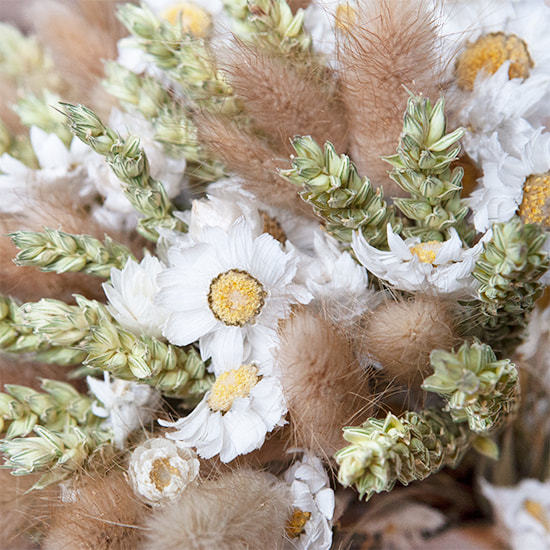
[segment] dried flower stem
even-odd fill
[[[186,97],[204,108],[213,108],[229,115],[236,114],[241,110],[239,104],[232,95],[231,89],[217,70],[214,57],[207,44],[203,39],[194,37],[179,25],[173,25],[155,16],[149,9],[124,3],[118,10],[119,19],[131,34],[137,39],[139,47],[150,56],[156,65],[163,70],[181,86]]]
[[[85,353],[80,350],[66,348],[62,345],[52,345],[40,335],[33,332],[32,328],[25,324],[18,304],[10,298],[0,295],[0,350],[10,353],[34,353],[37,360],[63,365],[71,365],[81,362],[85,357]]]
[[[70,104],[62,103],[73,133],[96,152],[104,156],[116,176],[125,184],[124,193],[134,208],[145,217],[139,220],[138,231],[149,240],[156,241],[158,237],[157,227],[182,231],[186,230],[185,224],[172,215],[174,208],[161,183],[150,175],[147,158],[143,150],[140,146],[139,139],[133,136],[123,138],[111,129],[103,125],[99,118],[89,109],[81,105],[75,106]]]
[[[47,393],[42,393],[25,386],[7,384],[4,388],[7,393],[0,393],[0,433],[5,433],[5,439],[12,439],[16,437],[24,437],[31,433],[35,426],[40,425],[52,431],[59,432],[70,426],[79,426],[90,427],[99,425],[100,419],[92,414],[91,410],[92,400],[86,396],[78,393],[71,385],[58,381],[43,379],[40,387]]]

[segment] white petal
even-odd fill
[[[217,321],[210,311],[206,308],[180,313],[172,313],[169,317],[167,322],[163,330],[163,335],[173,344],[183,346],[193,343],[216,327]]]

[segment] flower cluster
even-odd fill
[[[105,45],[106,68],[88,65],[73,86],[62,67],[83,70],[65,43],[57,76],[55,49],[2,24],[0,40],[0,88],[13,93],[18,123],[0,112],[0,224],[5,234],[0,257],[0,452],[14,475],[31,477],[34,490],[61,483],[61,503],[41,525],[24,523],[25,531],[51,549],[54,545],[135,548],[256,548],[326,550],[343,544],[339,530],[385,532],[382,544],[403,544],[408,532],[418,545],[446,524],[446,513],[396,496],[394,516],[404,525],[396,530],[383,497],[369,522],[357,520],[370,510],[355,502],[352,521],[338,521],[352,497],[336,485],[356,488],[361,500],[457,466],[471,448],[490,458],[514,453],[513,435],[539,449],[525,462],[506,456],[505,465],[518,464],[515,479],[547,476],[550,433],[546,420],[550,357],[545,351],[550,218],[550,78],[549,7],[541,0],[422,1],[152,0],[106,6],[100,17],[82,4],[50,0],[66,17],[100,26]],[[532,480],[506,490],[498,487],[503,468],[483,464],[481,487],[515,546],[548,546],[547,485]],[[427,531],[404,517],[425,514]],[[116,33],[103,27],[116,14]]]

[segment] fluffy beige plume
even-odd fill
[[[100,82],[103,77],[103,60],[117,58],[117,40],[125,34],[115,15],[116,0],[36,0],[28,8],[28,19],[33,31],[52,55],[57,70],[70,87],[63,95],[63,99],[91,105],[98,114],[107,116],[114,101],[103,89]]]
[[[31,538],[46,529],[49,519],[49,510],[46,502],[54,496],[56,489],[48,488],[41,491],[26,492],[38,481],[39,475],[14,476],[7,470],[0,470],[0,516],[2,520],[2,526],[0,530],[0,550],[29,550],[36,547],[32,542]]]
[[[78,484],[73,485],[72,498],[66,502],[52,505],[51,526],[41,546],[42,550],[134,550],[138,548],[144,533],[142,524],[147,508],[137,500],[122,471],[114,471],[103,477],[83,477]]]
[[[276,151],[259,137],[241,128],[226,117],[215,115],[198,114],[195,118],[197,124],[200,141],[216,156],[224,163],[229,171],[242,177],[246,188],[257,195],[259,199],[268,204],[275,206],[289,209],[312,217],[313,213],[309,206],[299,199],[296,186],[288,182],[278,175],[277,170],[288,165],[288,159],[284,153]]]
[[[313,63],[293,65],[287,60],[271,56],[244,45],[238,45],[232,48],[230,62],[221,68],[227,71],[230,82],[236,95],[243,98],[247,113],[252,117],[254,126],[274,141],[277,150],[285,150],[289,156],[293,151],[289,141],[296,135],[310,135],[319,143],[331,141],[339,153],[345,152],[347,143],[347,132],[344,108],[337,95],[337,82],[328,71],[323,71]]]
[[[17,86],[13,83],[6,79],[0,79],[0,98],[3,98],[0,102],[0,119],[6,126],[11,133],[16,134],[23,133],[25,130],[21,123],[19,118],[15,112],[11,107],[17,100],[18,95]]]
[[[199,485],[189,486],[179,501],[153,511],[146,524],[148,531],[143,550],[231,550],[262,549],[277,550],[282,548],[285,535],[285,525],[290,514],[291,500],[288,487],[269,473],[244,469],[224,473],[220,477],[204,481]]]
[[[369,390],[367,376],[356,360],[352,343],[339,328],[306,310],[301,310],[285,322],[280,331],[281,342],[278,352],[278,362],[282,372],[281,380],[287,402],[295,446],[308,448],[319,456],[328,458],[345,443],[342,437],[342,426],[352,424],[358,424],[368,416],[372,403],[372,396]]]
[[[381,160],[381,156],[395,153],[402,127],[402,121],[408,95],[404,87],[434,99],[440,95],[441,72],[434,19],[425,0],[361,0],[350,22],[345,22],[346,30],[338,44],[338,54],[341,67],[342,95],[348,111],[351,155],[361,174],[368,175],[376,186],[383,185],[387,196],[403,196],[404,192],[387,177],[389,165]]]
[[[410,387],[418,387],[430,371],[429,354],[434,349],[450,349],[458,342],[455,330],[455,314],[450,303],[434,297],[417,295],[409,301],[393,301],[382,304],[365,318],[365,330],[361,333],[363,349],[366,353],[382,365],[384,373],[390,378]]]

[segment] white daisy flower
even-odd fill
[[[455,73],[459,87],[466,90],[472,90],[475,86],[477,77],[490,78],[505,61],[511,61],[509,68],[509,77],[523,79],[539,74],[547,74],[550,69],[550,39],[547,30],[550,19],[550,9],[543,0],[536,0],[514,3],[491,0],[479,2],[469,3],[450,3],[445,10],[442,19],[443,33],[463,42],[463,49],[458,55]]]
[[[305,453],[301,461],[294,464],[285,474],[285,480],[290,486],[293,499],[293,514],[286,527],[286,532],[288,539],[286,547],[299,550],[330,550],[332,542],[332,521],[335,503],[334,492],[330,487],[329,480],[321,461],[312,454]]]
[[[204,242],[182,250],[175,246],[168,250],[169,267],[158,276],[159,287],[158,303],[171,312],[163,332],[164,336],[172,343],[183,346],[199,340],[202,358],[212,357],[215,363],[230,365],[240,364],[245,356],[245,343],[253,346],[255,341],[276,338],[277,322],[288,315],[292,304],[309,302],[312,296],[303,286],[294,283],[299,258],[292,252],[284,252],[279,242],[266,233],[254,238],[252,230],[243,218],[239,218],[226,232],[216,227],[203,229]]]
[[[460,123],[466,127],[466,133],[463,142],[464,149],[473,160],[479,161],[483,154],[487,137],[496,134],[499,141],[509,152],[513,152],[528,142],[532,127],[528,120],[539,121],[541,118],[540,107],[550,87],[550,79],[544,75],[534,76],[524,81],[517,79],[509,79],[508,73],[511,62],[505,62],[495,73],[491,78],[477,78],[475,89],[469,93],[459,114]]]
[[[261,447],[267,434],[276,427],[284,424],[287,410],[280,382],[260,365],[250,363],[226,370],[218,375],[212,387],[191,414],[174,422],[159,421],[161,425],[176,428],[175,432],[169,433],[167,437],[180,441],[184,444],[197,449],[199,456],[209,458],[219,455],[221,462],[230,462],[239,455],[248,453]]]
[[[308,257],[302,263],[304,267],[300,271],[300,279],[312,294],[315,302],[319,303],[322,307],[328,306],[330,311],[337,315],[340,320],[349,320],[364,311],[366,301],[373,305],[376,293],[368,288],[368,273],[352,257],[349,252],[340,250],[337,241],[326,233],[319,231],[314,234],[314,241],[315,257]]]
[[[88,178],[84,164],[87,156],[88,147],[75,137],[68,149],[57,135],[49,134],[34,125],[30,130],[31,145],[39,163],[39,169],[32,169],[6,153],[0,157],[0,189],[2,193],[2,204],[0,208],[1,212],[22,212],[28,205],[23,198],[31,196],[33,192],[50,192],[55,193],[55,189],[70,190],[81,200],[90,202],[95,193],[95,187],[92,181]]]
[[[524,119],[532,123],[550,115],[548,96],[550,92],[550,36],[547,31],[550,20],[550,8],[541,0],[515,3],[483,0],[471,3],[452,3],[444,7],[443,30],[454,41],[452,45],[453,53],[457,51],[457,39],[463,42],[455,63],[447,64],[454,69],[460,100],[464,104],[458,119],[471,131],[465,140],[465,149],[476,161],[480,145],[475,137],[501,131],[501,125],[508,126],[510,119]]]
[[[195,480],[199,473],[200,463],[195,454],[192,450],[179,443],[161,437],[148,440],[135,449],[130,457],[128,471],[131,483],[135,493],[150,505],[157,506],[176,500],[188,485]]]
[[[149,386],[121,380],[115,378],[111,379],[108,373],[104,373],[104,381],[87,376],[87,382],[90,390],[97,400],[92,406],[92,412],[97,416],[105,419],[104,426],[112,430],[114,443],[119,448],[123,448],[129,434],[151,420],[160,404],[160,394]]]
[[[399,290],[433,292],[439,294],[451,294],[461,296],[473,295],[477,284],[471,276],[476,261],[483,250],[483,243],[490,238],[490,231],[471,249],[463,249],[461,240],[455,230],[451,228],[451,238],[443,242],[431,241],[422,243],[418,238],[403,239],[393,232],[389,223],[387,229],[389,251],[381,251],[369,245],[360,233],[355,232],[352,241],[352,248],[361,264],[376,276],[388,282]]]
[[[188,238],[195,243],[202,242],[201,230],[206,227],[219,227],[227,231],[232,224],[240,217],[244,217],[251,228],[255,237],[263,233],[268,233],[281,242],[289,241],[298,249],[305,252],[312,252],[314,235],[320,232],[318,222],[314,221],[279,208],[275,208],[260,201],[251,193],[243,188],[240,179],[234,177],[223,179],[209,185],[206,198],[193,201],[191,211],[176,213],[189,227]]]
[[[507,542],[513,550],[547,550],[550,546],[550,482],[543,483],[534,479],[525,479],[518,485],[511,487],[500,487],[494,486],[482,480],[481,485],[482,492],[492,505],[499,526],[505,530],[505,536]]]
[[[158,290],[156,279],[158,275],[164,268],[163,264],[155,257],[147,255],[138,263],[132,259],[128,260],[122,270],[112,268],[110,281],[103,284],[103,289],[108,300],[107,308],[116,320],[126,329],[139,335],[145,335],[162,338],[162,328],[168,317],[168,311],[153,302]]]
[[[526,223],[538,223],[550,227],[550,134],[539,130],[531,129],[528,139],[517,156],[505,153],[495,133],[490,139],[484,141],[482,164],[483,175],[476,189],[466,201],[474,213],[474,223],[477,231],[484,231],[494,223],[507,221],[517,212]]]
[[[207,198],[192,201],[192,208],[186,220],[189,226],[188,234],[195,243],[203,242],[202,233],[204,228],[217,227],[227,231],[238,218],[244,217],[251,229],[254,236],[258,236],[264,232],[264,220],[260,213],[258,203],[252,194],[244,190],[236,178],[225,178],[212,184],[208,188]]]

